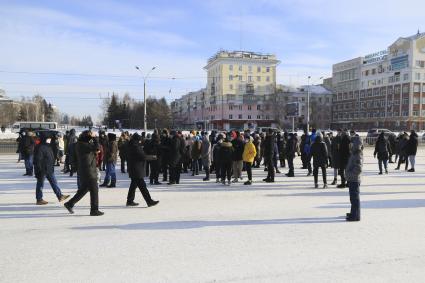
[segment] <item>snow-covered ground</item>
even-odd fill
[[[361,188],[362,222],[346,223],[343,217],[349,208],[348,189],[313,189],[313,178],[305,176],[305,171],[296,169],[297,178],[286,178],[280,173],[275,184],[266,184],[261,181],[266,172],[257,169],[254,173],[254,184],[248,188],[240,183],[229,187],[201,180],[202,176],[192,177],[184,174],[180,185],[169,187],[165,185],[149,187],[153,198],[161,201],[157,207],[146,208],[139,192],[136,199],[143,205],[135,208],[124,207],[129,183],[126,175],[119,173],[118,189],[100,189],[100,205],[105,214],[101,217],[89,217],[89,195],[76,205],[76,214],[70,215],[56,200],[49,185],[45,186],[45,199],[50,202],[47,206],[35,206],[35,179],[23,177],[23,163],[16,164],[16,156],[0,155],[0,282],[423,282],[425,274],[425,152],[421,147],[417,159],[417,172],[394,171],[392,163],[389,175],[377,176],[377,163],[373,158],[371,148],[366,148],[365,172]],[[65,193],[74,194],[76,190],[76,179],[57,173],[60,185]],[[295,167],[300,168],[299,158]],[[328,180],[333,181],[329,173]]]

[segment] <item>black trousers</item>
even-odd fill
[[[150,183],[157,182],[158,182],[159,174],[159,161],[157,160],[151,160],[153,161],[148,161],[148,165],[150,166],[150,176],[149,174],[150,179]]]
[[[232,162],[221,163],[221,179],[222,181],[226,179],[226,176],[228,181],[232,180],[231,179],[232,169]]]
[[[295,175],[294,174],[294,165],[293,160],[295,159],[291,156],[288,156],[287,161],[288,159],[288,164],[289,170],[288,174],[291,176]]]
[[[163,181],[167,181],[168,173],[168,166],[167,162],[163,161],[161,164],[161,169],[163,170],[161,170],[163,174]]]
[[[120,155],[121,165],[121,172],[123,173],[127,172],[126,171],[125,167],[126,159],[125,157],[121,157]]]
[[[172,184],[173,182],[178,184],[180,180],[181,168],[181,164],[177,164],[179,165],[171,166],[170,167],[170,178],[169,180]]]
[[[206,174],[206,178],[209,179],[210,177],[210,167],[208,166],[204,166],[204,169]]]
[[[72,207],[85,196],[87,192],[90,192],[90,199],[91,211],[97,211],[99,207],[98,190],[98,184],[96,179],[86,180],[83,183],[80,178],[79,187],[76,194],[68,202],[71,206]]]
[[[350,197],[351,209],[350,213],[352,218],[356,219],[360,219],[360,198],[359,196],[360,192],[359,187],[360,187],[360,183],[358,182],[348,182],[349,191]]]
[[[306,165],[309,173],[313,172],[312,171],[312,167],[311,162],[312,158],[311,154],[307,154],[306,157]]]
[[[274,162],[272,158],[270,158],[265,160],[267,169],[268,171],[267,179],[274,180],[275,175],[274,166]]]
[[[216,161],[214,162],[215,166],[216,179],[220,179],[222,175],[221,168],[222,167],[221,164],[222,163],[220,163]]]
[[[147,204],[150,204],[152,201],[152,199],[148,190],[146,186],[146,184],[143,178],[132,178],[131,181],[129,189],[127,198],[127,202],[133,202],[135,198],[135,193],[137,186],[141,192],[143,197]]]
[[[314,183],[317,184],[318,182],[318,174],[319,168],[321,168],[323,181],[323,184],[327,184],[326,167],[326,165],[322,165],[324,166],[317,167],[315,166],[313,170],[314,179]]]
[[[341,184],[345,184],[346,183],[345,174],[345,170],[340,168],[338,169],[338,173],[341,177]]]
[[[249,182],[250,181],[252,181],[252,163],[250,162],[245,162],[246,170]]]

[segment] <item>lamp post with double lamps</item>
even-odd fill
[[[143,115],[144,125],[144,130],[146,133],[147,129],[147,113],[146,94],[146,81],[151,72],[156,69],[155,65],[144,77],[141,69],[137,66],[134,67],[142,74],[144,83],[144,111]]]

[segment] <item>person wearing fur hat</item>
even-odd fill
[[[117,160],[118,148],[116,139],[116,135],[112,133],[108,133],[108,145],[106,149],[105,155],[106,163],[106,170],[103,184],[100,185],[100,187],[116,188],[116,173],[115,168]]]
[[[360,187],[361,177],[363,162],[363,147],[362,142],[359,136],[354,136],[351,140],[351,154],[348,160],[347,165],[345,169],[345,175],[348,187],[349,187],[350,200],[351,204],[351,209],[350,213],[347,213],[346,218],[347,221],[360,221],[360,199],[359,195],[360,193],[359,189]]]

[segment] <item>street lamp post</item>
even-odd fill
[[[143,115],[144,125],[144,130],[146,133],[147,129],[147,111],[146,94],[146,81],[149,75],[152,71],[156,69],[155,65],[143,78],[144,84],[144,111]],[[143,74],[141,70],[138,66],[135,66],[135,67],[142,75],[143,77]]]
[[[308,135],[309,132],[310,115],[310,82],[311,76],[308,76],[308,84],[307,101],[307,118],[306,129]]]
[[[308,84],[307,101],[307,121],[306,125],[307,135],[309,132],[310,116],[310,89],[311,85],[310,82],[311,76],[308,76]],[[317,80],[320,80],[324,77],[321,77]]]

